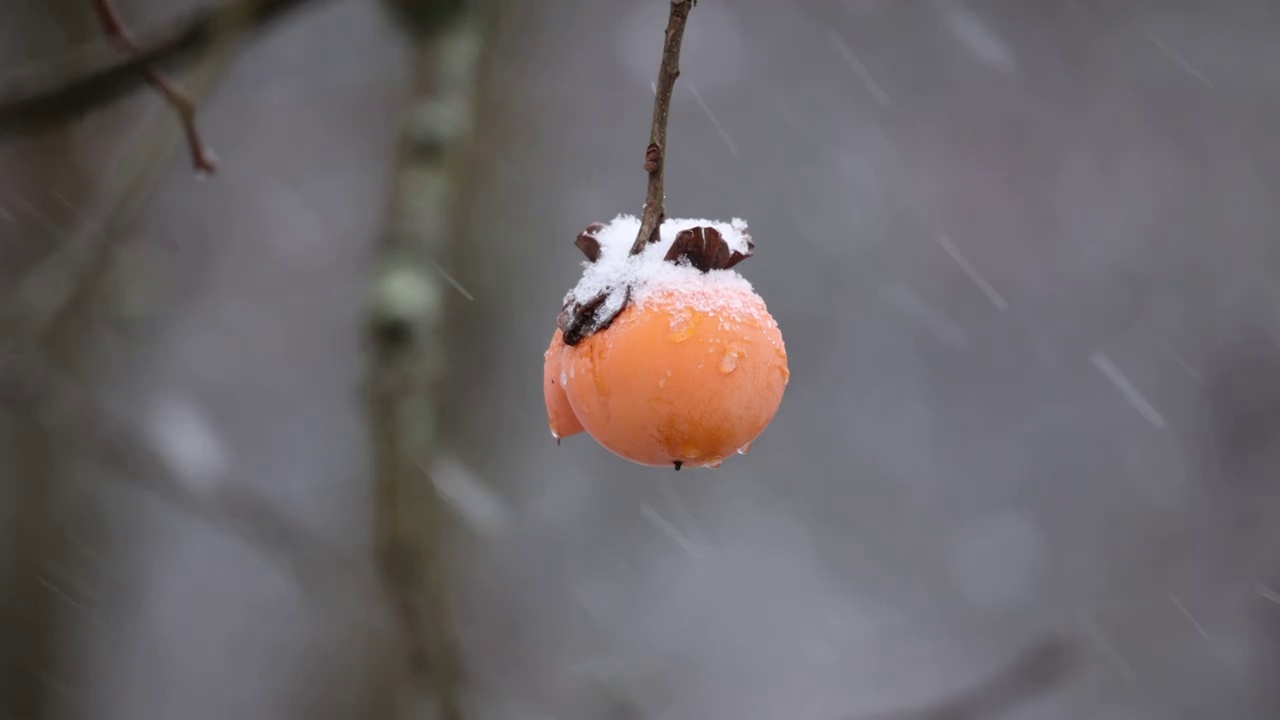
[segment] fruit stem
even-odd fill
[[[648,243],[657,242],[660,236],[659,228],[665,218],[664,205],[664,170],[667,126],[672,95],[675,82],[679,75],[679,59],[684,32],[690,10],[696,4],[696,0],[671,0],[669,17],[656,88],[649,145],[646,149],[644,167],[648,175],[647,191],[641,226],[637,237],[630,250],[631,255],[641,254]]]

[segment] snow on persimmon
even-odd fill
[[[559,439],[584,431],[612,453],[637,463],[654,466],[717,466],[730,455],[743,453],[772,420],[780,404],[789,376],[786,351],[779,328],[750,284],[732,268],[754,250],[744,222],[668,219],[660,226],[659,239],[635,256],[628,254],[641,222],[633,216],[620,216],[608,224],[593,224],[577,240],[588,259],[582,279],[568,294],[544,362],[544,394],[552,433]]]

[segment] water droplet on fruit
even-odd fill
[[[716,469],[722,466],[723,462],[723,458],[715,458],[705,466],[711,469]]]
[[[566,373],[563,368],[560,374],[560,383],[562,387],[566,386],[567,382]]]
[[[747,355],[746,348],[743,343],[736,341],[731,341],[726,344],[726,351],[719,364],[719,369],[721,373],[727,374],[733,372],[736,368],[738,363],[738,359]]]
[[[681,454],[686,458],[691,459],[699,457],[700,452],[697,447],[690,444],[685,444],[681,450]]]
[[[658,387],[660,388],[664,388],[667,382],[666,378],[661,378],[658,382]]]
[[[695,329],[696,323],[691,312],[687,310],[683,310],[672,314],[669,320],[669,325],[671,332],[668,336],[668,340],[674,343],[678,343],[686,341],[693,333]]]

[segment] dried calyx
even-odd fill
[[[718,230],[712,227],[697,226],[679,231],[664,257],[664,262],[691,266],[706,274],[713,270],[729,270],[751,255],[755,244],[746,236],[746,252],[733,249]],[[628,285],[585,298],[568,297],[557,319],[565,345],[573,346],[590,336],[607,328],[628,304],[631,300],[632,290]],[[601,258],[602,247],[597,234],[607,226],[601,223],[592,223],[575,239],[575,245],[592,264]]]
[[[714,270],[726,270],[732,268],[752,254],[755,245],[748,237],[746,253],[732,250],[719,231],[711,227],[696,227],[680,231],[663,259],[669,262],[679,262],[684,260],[704,273]]]

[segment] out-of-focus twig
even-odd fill
[[[385,228],[377,252],[368,320],[371,346],[368,401],[375,490],[378,567],[403,629],[404,674],[394,691],[433,695],[442,720],[459,720],[463,715],[461,654],[451,607],[445,544],[449,520],[446,501],[429,478],[439,454],[439,384],[444,363],[443,326],[449,286],[438,270],[456,230],[460,178],[473,128],[486,14],[475,9],[450,15],[437,14],[425,25],[416,22],[406,30],[413,41],[412,91],[392,185]]]
[[[229,482],[194,483],[176,475],[173,466],[163,458],[155,442],[144,437],[133,420],[122,417],[112,418],[87,406],[77,409],[74,419],[60,427],[63,432],[76,422],[84,426],[75,433],[85,438],[85,445],[104,466],[118,471],[107,475],[165,503],[174,509],[205,522],[238,539],[291,577],[308,597],[358,623],[385,629],[389,616],[372,570],[294,519],[253,489]]]
[[[32,79],[7,81],[0,85],[0,136],[36,132],[52,125],[74,119],[86,112],[114,101],[148,80],[147,70],[189,59],[211,45],[232,35],[263,27],[287,13],[320,0],[225,0],[219,5],[199,10],[170,26],[136,41],[137,51],[122,59],[115,51],[108,57],[99,56],[68,70],[63,70],[50,76],[39,75]]]
[[[140,133],[139,149],[125,154],[118,183],[112,185],[96,203],[82,213],[74,231],[34,268],[23,276],[17,286],[0,300],[0,341],[9,351],[0,358],[0,372],[6,372],[16,364],[39,365],[52,344],[63,344],[80,334],[76,318],[82,318],[108,272],[117,245],[146,204],[182,139],[182,132],[158,126],[155,131]],[[229,65],[237,46],[233,39],[197,67],[189,84],[193,98],[203,97]]]
[[[1070,643],[1062,638],[1050,637],[1041,640],[1019,654],[1001,670],[988,680],[954,697],[942,701],[931,707],[887,713],[873,716],[849,716],[844,720],[988,720],[1009,715],[1013,709],[1062,685],[1077,665],[1079,659]]]
[[[0,303],[0,333],[6,352],[0,354],[0,396],[11,396],[40,412],[33,422],[46,436],[67,434],[85,439],[87,449],[119,479],[179,510],[216,526],[237,538],[291,575],[310,596],[362,623],[384,627],[389,616],[372,572],[246,488],[229,485],[199,488],[175,478],[145,439],[135,433],[128,419],[106,417],[80,388],[74,376],[95,321],[108,312],[99,307],[119,248],[149,201],[184,137],[181,130],[151,117],[124,156],[118,182],[110,186],[96,204],[80,213],[76,229]],[[234,33],[209,39],[208,50],[188,79],[193,102],[206,95],[226,71],[240,49],[239,37]],[[242,24],[234,18],[226,18],[228,28]]]
[[[654,107],[649,144],[646,149],[644,167],[648,175],[646,198],[639,233],[630,250],[631,255],[641,254],[647,244],[658,240],[660,227],[665,215],[664,206],[664,171],[666,156],[666,136],[671,100],[675,82],[680,74],[679,59],[684,32],[690,10],[696,4],[696,0],[671,0],[668,24],[666,31],[654,102]]]
[[[66,487],[65,438],[61,422],[69,417],[82,421],[89,416],[64,399],[86,395],[75,380],[96,315],[94,302],[111,266],[116,243],[146,204],[181,140],[178,130],[165,123],[153,130],[145,127],[120,166],[118,183],[106,189],[96,205],[81,215],[76,229],[35,269],[23,277],[17,290],[0,301],[0,377],[17,387],[4,389],[23,419],[21,445],[20,539],[15,575],[15,598],[40,598],[40,581],[49,568],[48,546],[61,541],[65,534],[52,530],[65,519],[60,492]],[[60,632],[53,603],[27,601],[12,609],[14,626],[24,629],[6,649],[16,660],[5,670],[20,683],[22,695],[13,716],[40,717],[49,692],[45,672],[58,661],[61,650],[54,650]],[[200,64],[192,85],[197,96],[206,91],[227,65],[230,52],[217,51]]]
[[[141,72],[148,82],[156,89],[178,116],[186,137],[193,165],[197,171],[210,174],[216,171],[217,165],[216,157],[204,142],[196,122],[196,104],[183,88],[157,69],[148,66]],[[93,0],[94,6],[104,30],[110,39],[128,53],[138,53],[142,50],[121,18],[112,0]]]

